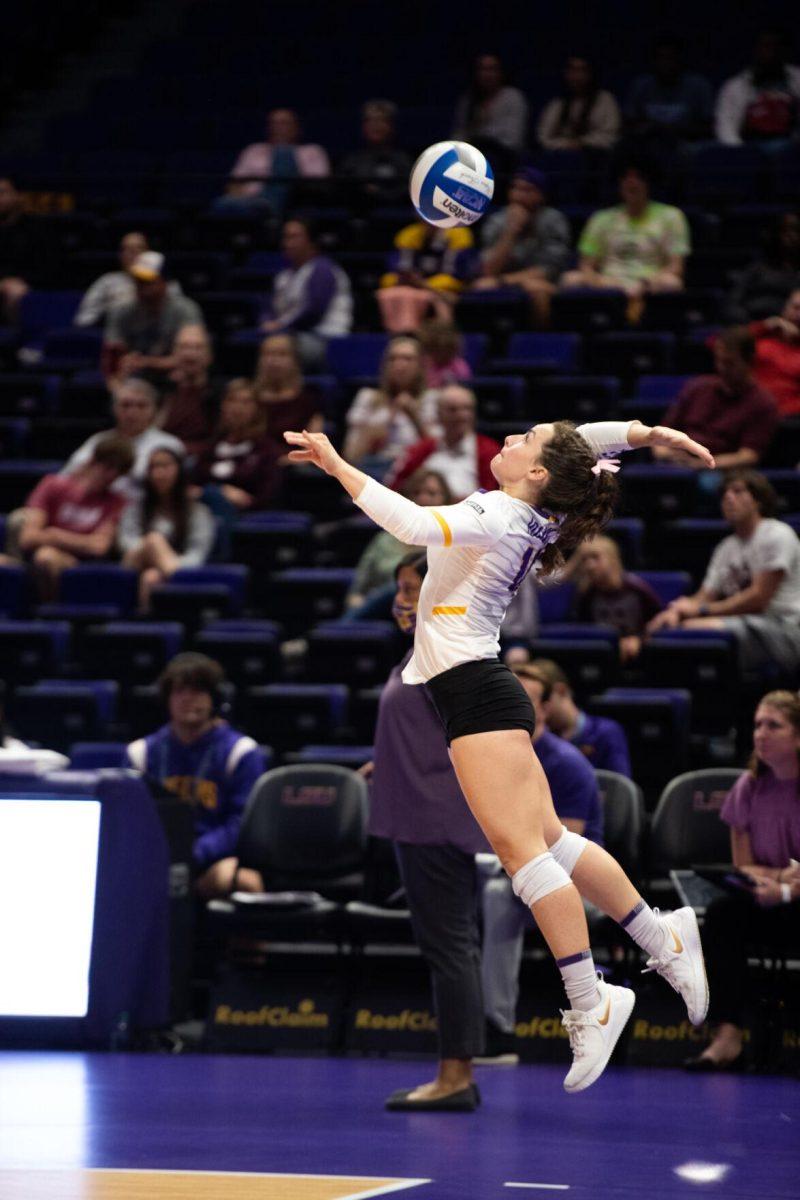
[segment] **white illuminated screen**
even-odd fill
[[[100,802],[92,799],[20,799],[0,799],[0,1016],[84,1017],[88,1007],[88,978],[92,941],[100,815]]]

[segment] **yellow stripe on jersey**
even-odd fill
[[[431,509],[432,514],[440,526],[442,530],[444,538],[444,546],[448,547],[452,545],[452,532],[446,520],[439,512],[434,509]]]
[[[434,606],[432,609],[432,615],[464,615],[467,611],[467,606]]]

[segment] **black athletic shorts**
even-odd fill
[[[455,738],[471,734],[506,729],[524,729],[531,737],[535,728],[535,717],[532,705],[519,679],[502,663],[495,659],[484,659],[460,664],[430,679],[426,686],[445,728],[448,746]]]

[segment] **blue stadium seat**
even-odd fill
[[[282,674],[282,662],[280,653],[279,636],[272,622],[252,622],[249,629],[233,629],[225,628],[227,621],[216,621],[199,632],[194,639],[194,648],[221,663],[228,678],[240,687],[278,681]],[[257,627],[268,625],[268,629]]]
[[[663,401],[667,405],[675,399],[683,387],[692,377],[691,375],[657,374],[642,374],[637,378],[635,399]]]
[[[39,451],[31,451],[29,444],[31,426],[30,419],[23,417],[0,417],[0,444],[4,458],[20,458],[28,456]]]
[[[615,684],[619,674],[619,657],[617,644],[607,639],[548,638],[546,626],[541,635],[531,642],[531,654],[533,658],[544,658],[554,660],[567,675],[579,703],[584,703],[586,699],[601,690]]]
[[[7,513],[24,505],[25,501],[44,475],[58,472],[63,465],[61,461],[41,460],[18,460],[0,462],[0,512]]]
[[[348,689],[344,684],[317,685],[305,684],[273,684],[251,688],[245,693],[246,727],[255,740],[273,745],[278,753],[297,749],[310,742],[326,743],[336,740],[347,719]]]
[[[346,379],[359,376],[378,376],[381,359],[388,341],[388,335],[376,333],[362,333],[330,338],[327,347],[327,367],[338,379]]]
[[[649,522],[656,518],[663,519],[678,518],[691,511],[696,501],[697,477],[695,471],[663,465],[626,465],[619,475],[622,492],[623,510],[627,514],[640,516]]]
[[[152,588],[150,602],[150,614],[157,621],[178,622],[192,633],[209,620],[233,616],[234,612],[231,592],[223,583],[174,583],[170,581]]]
[[[597,641],[607,643],[618,650],[619,636],[618,630],[612,626],[571,621],[548,624],[541,631],[544,638],[549,641]]]
[[[513,333],[509,341],[506,355],[492,360],[491,365],[494,372],[524,375],[574,371],[579,365],[581,338],[577,333]]]
[[[115,681],[63,681],[43,680],[36,684],[16,689],[8,711],[16,732],[24,739],[66,753],[74,741],[100,741],[105,734],[109,723],[115,718],[119,686]]]
[[[45,334],[50,330],[70,326],[82,297],[81,291],[74,290],[34,290],[28,292],[20,302],[19,315],[20,340],[25,347],[42,346]]]
[[[288,509],[311,514],[321,520],[332,521],[339,517],[352,515],[353,507],[352,503],[338,481],[314,468],[301,465],[292,468],[285,480],[282,502]]]
[[[599,333],[614,329],[622,329],[626,322],[628,299],[625,293],[621,291],[575,288],[559,291],[552,297],[551,312],[551,322],[554,329],[584,333]]]
[[[105,415],[110,428],[111,425],[111,408],[112,400],[103,376],[99,370],[94,368],[74,372],[68,380],[63,380],[59,410],[74,417]]]
[[[192,296],[202,294],[217,293],[225,286],[227,272],[231,264],[230,254],[206,251],[170,251],[168,259],[168,263],[171,274],[178,280],[187,294]],[[208,314],[203,308],[204,315],[208,321]]]
[[[331,764],[348,767],[357,771],[362,765],[372,760],[374,753],[374,747],[370,745],[326,745],[313,744],[304,746],[299,750],[286,755],[287,763],[310,763]]]
[[[647,298],[641,326],[644,329],[678,332],[712,324],[721,319],[725,300],[725,292],[719,288],[691,288],[685,291],[650,294]]]
[[[294,568],[273,573],[263,599],[266,615],[281,622],[292,636],[297,636],[313,625],[339,616],[342,612],[345,595],[352,582],[353,570],[343,568]]]
[[[517,418],[522,421],[527,399],[527,386],[525,380],[518,377],[481,375],[474,377],[466,383],[476,394],[478,421],[510,420]]]
[[[675,570],[671,571],[661,570],[647,570],[638,572],[639,576],[652,587],[665,607],[674,599],[690,592],[692,584],[691,576],[687,571]]]
[[[573,583],[554,584],[545,582],[537,588],[537,593],[539,608],[539,618],[542,625],[568,621],[576,595],[576,589]]]
[[[87,417],[47,417],[39,416],[33,421],[28,442],[28,452],[31,457],[44,459],[70,455],[91,436],[108,429],[108,416],[101,416],[100,419]]]
[[[488,340],[487,335],[479,332],[467,332],[462,335],[462,352],[473,373],[477,373],[482,365],[486,354]]]
[[[686,198],[696,204],[706,204],[727,200],[735,202],[745,197],[755,197],[759,195],[766,172],[766,157],[757,147],[750,145],[730,146],[717,143],[706,143],[693,149],[692,155],[687,160],[687,172],[684,185]]]
[[[353,686],[368,686],[385,681],[392,668],[401,659],[407,648],[394,623],[382,621],[365,621],[348,624],[334,623],[318,626],[308,634],[308,652],[306,662],[306,677],[312,681],[337,682],[345,678]]]
[[[741,685],[735,640],[732,634],[677,629],[660,633],[644,643],[641,662],[645,678],[658,681],[660,687],[687,689],[692,695],[692,727],[695,732],[712,735],[725,735],[737,721]]]
[[[70,372],[95,368],[100,360],[102,345],[102,334],[99,329],[89,328],[58,328],[45,333],[43,341],[43,364],[48,370]]]
[[[106,768],[120,768],[125,766],[126,758],[127,742],[76,742],[71,746],[69,754],[71,770],[94,770]]]
[[[619,687],[591,697],[586,704],[587,711],[598,715],[610,717],[620,722],[625,730],[631,754],[633,777],[645,792],[649,810],[653,807],[661,789],[675,774],[687,769],[691,715],[691,694],[683,689]]]
[[[114,606],[123,615],[132,612],[137,602],[138,574],[134,571],[109,562],[90,565],[83,565],[65,570],[61,575],[59,600],[61,604],[77,607],[104,605]]]
[[[60,674],[69,649],[70,626],[65,622],[23,621],[0,620],[0,677],[12,686],[34,682],[44,676]]]
[[[625,567],[629,570],[635,570],[640,566],[643,558],[644,539],[645,529],[644,523],[639,517],[622,517],[612,519],[608,524],[604,532],[615,540],[620,548]]]
[[[81,655],[81,667],[87,675],[104,678],[111,674],[125,686],[153,681],[168,663],[182,648],[184,637],[183,627],[177,623],[141,622],[111,622],[106,625],[89,627],[84,634]]]
[[[61,382],[59,375],[11,372],[0,374],[0,416],[24,416],[55,411],[58,405]]]
[[[203,293],[197,297],[208,326],[217,336],[226,338],[224,346],[220,348],[225,363],[233,362],[234,368],[241,367],[246,357],[248,368],[244,373],[252,374],[256,354],[254,333],[264,306],[262,297],[250,293],[227,290]],[[247,335],[242,342],[241,335],[244,331]]]
[[[531,381],[528,415],[533,421],[569,419],[578,423],[614,417],[619,404],[620,384],[615,375],[576,375],[572,376],[549,376]]]
[[[27,570],[23,566],[10,565],[0,565],[0,615],[4,618],[13,618],[21,616],[27,608],[29,597],[29,578]]]
[[[595,372],[616,375],[623,379],[633,381],[638,375],[669,371],[673,363],[675,348],[675,337],[673,333],[622,332],[615,331],[596,335],[590,341],[587,353],[587,367]]]
[[[800,511],[800,473],[795,469],[766,469],[762,472],[772,485],[779,497],[782,509],[789,512],[795,512]],[[780,439],[781,431],[780,426],[775,438]]]
[[[215,564],[181,568],[172,575],[171,580],[175,584],[199,589],[207,585],[219,585],[228,590],[231,599],[230,616],[238,615],[246,603],[250,574],[249,569],[241,564]]]
[[[684,518],[663,523],[658,533],[658,560],[666,567],[676,569],[682,568],[690,573],[697,587],[705,574],[712,553],[717,544],[730,533],[730,526],[723,518]]]
[[[458,299],[457,320],[459,328],[466,332],[488,333],[493,351],[498,352],[510,333],[530,323],[530,306],[528,298],[522,290],[516,287],[505,287],[497,289],[466,292]]]
[[[301,564],[309,560],[311,548],[312,518],[303,512],[266,511],[247,515],[239,520],[232,529],[231,556],[234,561],[249,566],[253,575],[253,582],[257,585],[261,574],[275,568],[284,568]]]

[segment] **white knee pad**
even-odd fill
[[[550,846],[549,850],[553,857],[571,877],[578,860],[586,847],[588,843],[586,838],[562,826],[562,833],[558,840]]]
[[[511,878],[513,891],[523,902],[529,908],[549,894],[570,884],[570,879],[564,868],[557,863],[551,853],[547,851],[526,863]]]

